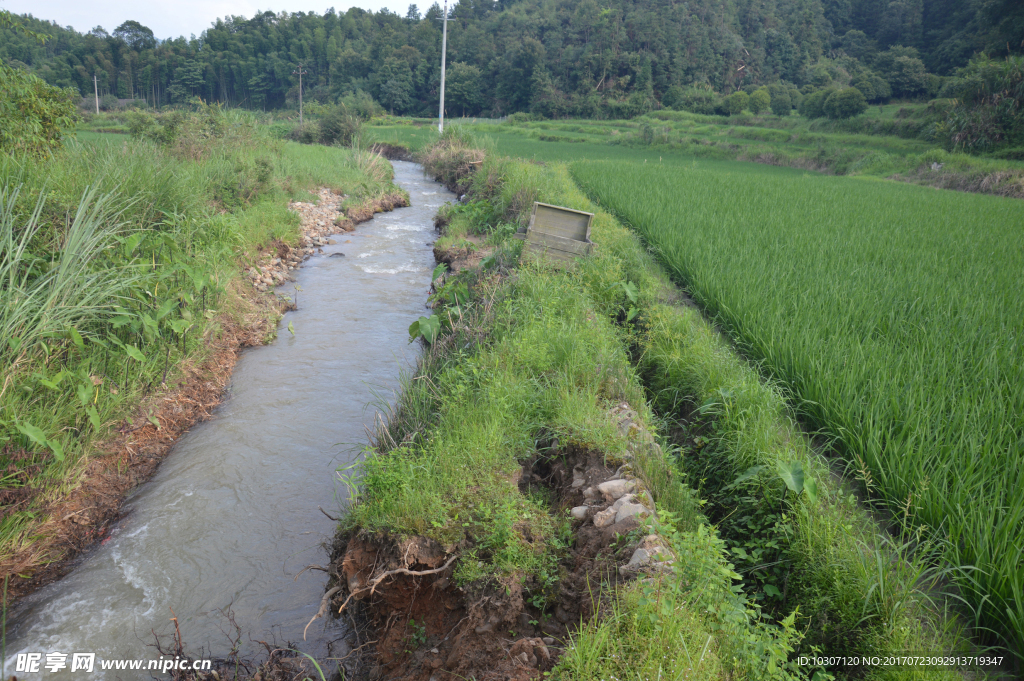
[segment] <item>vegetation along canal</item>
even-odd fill
[[[284,315],[276,342],[245,352],[235,370],[228,395],[215,418],[194,428],[178,442],[155,476],[128,501],[130,510],[108,539],[86,556],[70,575],[24,599],[8,617],[7,658],[10,674],[18,651],[92,651],[107,659],[157,657],[152,630],[163,637],[173,633],[171,608],[177,617],[182,638],[193,655],[226,657],[236,634],[226,615],[229,610],[241,629],[241,654],[256,653],[257,641],[302,643],[303,628],[315,612],[324,588],[323,573],[309,571],[294,579],[307,564],[322,563],[323,542],[331,538],[336,525],[317,510],[319,505],[333,513],[346,500],[333,472],[356,457],[376,414],[372,404],[379,388],[390,394],[403,367],[411,366],[416,350],[408,344],[408,324],[422,314],[434,262],[432,217],[452,195],[439,185],[422,177],[420,165],[395,161],[395,183],[408,191],[413,206],[385,213],[342,236],[298,271],[295,289],[279,291],[297,298],[298,310]]]

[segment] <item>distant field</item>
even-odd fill
[[[678,279],[762,368],[788,386],[799,409],[813,424],[838,441],[840,450],[900,519],[932,527],[948,539],[945,552],[951,564],[976,568],[957,578],[963,592],[980,614],[980,623],[1002,634],[1024,652],[1024,300],[1020,295],[1020,276],[1024,255],[1024,204],[1017,200],[937,190],[902,184],[779,172],[746,173],[684,164],[660,165],[649,163],[577,162],[571,166],[574,177],[594,197],[642,233]]]

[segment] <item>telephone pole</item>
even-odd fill
[[[299,75],[299,104],[300,126],[303,125],[303,114],[302,91],[302,76],[307,73],[303,68],[302,64],[300,62],[298,69],[295,71],[293,71],[293,75]]]
[[[439,121],[438,132],[443,134],[444,112],[445,71],[446,53],[446,45],[447,23],[448,14],[447,9],[447,0],[445,0],[444,5],[442,55],[441,71],[440,92]]]
[[[95,106],[96,114],[100,113],[99,112],[98,99],[98,92],[97,77],[94,72],[94,84]]]

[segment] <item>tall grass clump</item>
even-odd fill
[[[802,417],[833,440],[863,484],[911,532],[922,528],[943,546],[944,559],[957,568],[954,580],[972,609],[977,627],[994,633],[1019,654],[1024,650],[1024,494],[1023,450],[1024,376],[1020,341],[1024,328],[1024,303],[1016,293],[1019,265],[1024,257],[1021,207],[1016,201],[891,184],[808,176],[744,176],[697,169],[581,162],[572,166],[574,176],[592,196],[634,226],[658,253],[672,274],[765,372],[779,382]]]
[[[96,321],[110,316],[139,276],[128,267],[109,265],[106,250],[115,244],[119,226],[109,208],[110,195],[96,196],[95,190],[87,191],[53,258],[48,261],[37,256],[28,248],[41,228],[40,218],[46,198],[41,195],[25,224],[19,224],[14,211],[20,188],[7,185],[0,190],[0,336],[6,340],[0,351],[0,364],[5,368],[4,389],[10,373],[37,348],[38,342],[66,336],[73,328],[78,335],[90,336]]]

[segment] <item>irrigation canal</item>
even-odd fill
[[[432,218],[441,205],[455,196],[423,176],[420,165],[395,161],[395,183],[409,191],[412,206],[381,214],[344,235],[297,271],[296,289],[278,290],[297,299],[298,310],[284,315],[276,342],[246,351],[236,366],[227,396],[213,419],[197,426],[179,440],[152,479],[140,487],[127,502],[129,511],[103,543],[84,556],[67,577],[27,597],[8,615],[5,677],[13,673],[18,652],[43,652],[40,675],[17,673],[18,678],[83,678],[82,672],[70,673],[72,652],[97,653],[96,672],[88,678],[116,678],[115,672],[99,673],[99,659],[158,659],[153,631],[169,642],[174,609],[187,651],[195,657],[224,657],[231,651],[234,629],[226,615],[229,611],[242,631],[241,654],[257,655],[260,639],[279,646],[291,641],[316,657],[327,653],[327,641],[344,636],[341,627],[322,635],[324,619],[310,627],[310,642],[303,647],[302,630],[317,610],[327,576],[311,570],[293,579],[307,564],[326,564],[324,542],[330,540],[335,526],[317,507],[335,513],[346,501],[333,471],[357,458],[376,413],[375,395],[392,396],[401,371],[412,366],[418,346],[408,344],[407,326],[422,313],[434,263],[430,244],[434,238]],[[45,670],[47,652],[67,653],[67,668],[54,674]]]

